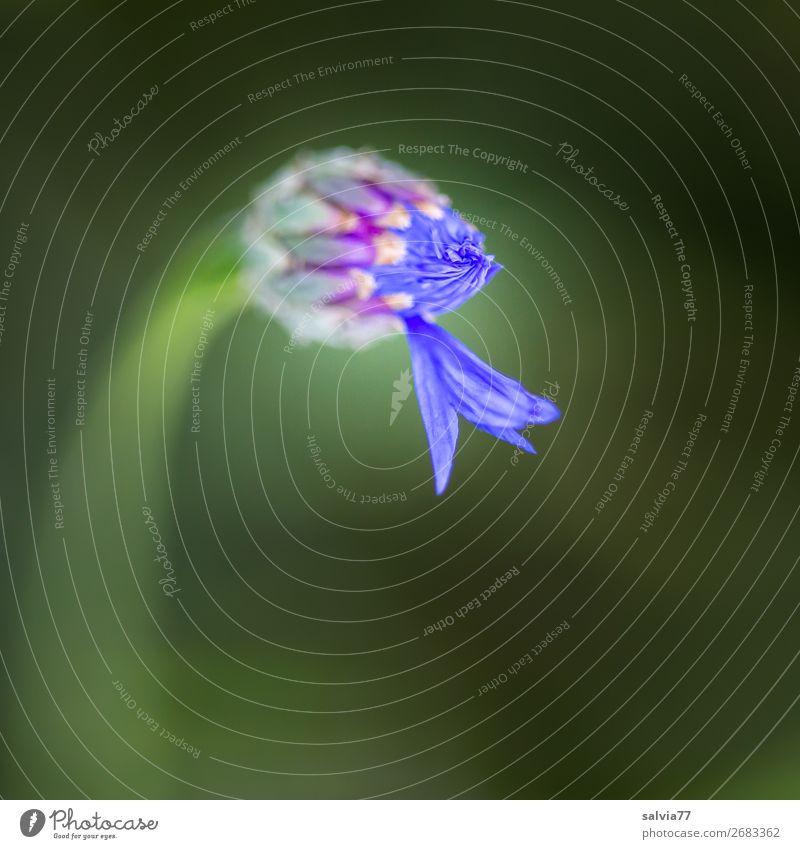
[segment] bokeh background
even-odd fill
[[[798,793],[798,470],[800,408],[786,404],[798,365],[798,14],[789,2],[475,2],[235,3],[214,23],[191,25],[221,6],[203,2],[7,2],[2,9],[4,127],[0,248],[6,297],[0,360],[3,387],[0,578],[0,790],[4,797],[642,797],[796,797]],[[287,346],[288,332],[250,304],[241,281],[241,215],[260,183],[301,149],[341,145],[377,150],[436,181],[458,209],[487,219],[487,244],[505,270],[444,325],[534,391],[556,392],[563,419],[531,435],[540,453],[513,463],[514,450],[465,424],[449,491],[436,498],[414,393],[390,426],[393,385],[410,363],[402,337],[355,351]],[[144,252],[136,249],[167,199],[213,152],[238,139],[168,210]],[[158,94],[98,156],[87,147],[155,85]],[[564,143],[629,205],[615,207],[558,155]],[[672,239],[652,198],[659,195],[685,246],[693,299],[690,312]],[[686,466],[649,527],[646,522],[699,417],[704,417]],[[167,596],[143,509],[150,511],[173,567]],[[193,432],[190,375],[197,343],[203,342],[199,431]],[[384,64],[297,80],[310,70],[380,56]],[[307,445],[312,434],[340,492],[325,485]],[[464,617],[454,614],[511,570],[511,579]],[[645,411],[652,412],[632,464],[618,473]],[[471,155],[477,148],[521,161],[515,172]],[[408,155],[398,146],[444,144],[443,154]],[[291,85],[253,103],[248,96],[288,78]],[[545,647],[514,675],[508,668],[543,640]]]

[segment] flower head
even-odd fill
[[[560,415],[553,403],[527,392],[519,383],[483,362],[456,339],[434,323],[436,316],[458,308],[490,280],[501,267],[483,250],[484,236],[455,213],[433,184],[373,153],[340,148],[322,153],[300,155],[263,187],[254,201],[246,225],[249,265],[255,299],[289,330],[293,339],[356,347],[402,329],[407,332],[417,395],[432,458],[437,494],[447,486],[457,441],[459,414],[478,427],[528,452],[535,450],[517,431],[530,425],[551,422]]]

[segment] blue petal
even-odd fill
[[[441,382],[436,359],[432,350],[430,337],[425,333],[416,333],[413,324],[426,325],[423,320],[407,322],[407,335],[411,356],[414,385],[430,451],[437,496],[446,488],[450,476],[458,435],[458,420],[446,387]]]
[[[495,428],[488,426],[483,426],[483,429],[498,438],[508,442],[523,451],[533,454],[537,453],[535,449],[530,442],[521,435],[511,428]]]
[[[417,316],[404,316],[411,352],[415,383],[436,473],[437,493],[442,492],[449,476],[457,435],[457,425],[445,412],[459,413],[476,426],[528,453],[535,453],[534,447],[517,431],[536,424],[546,424],[558,418],[560,414],[556,406],[545,398],[531,394],[516,380],[499,372],[483,361],[457,339],[440,327]],[[452,427],[452,436],[445,440],[441,434]]]
[[[413,323],[417,333],[425,334],[437,363],[441,382],[445,385],[458,412],[478,427],[485,429],[522,428],[528,425],[545,424],[556,420],[560,415],[556,406],[545,398],[531,394],[516,380],[501,373],[480,359],[461,342],[439,326],[416,319]]]

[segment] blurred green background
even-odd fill
[[[0,444],[2,696],[0,791],[4,797],[630,797],[796,797],[798,737],[798,409],[792,414],[758,492],[750,489],[782,416],[800,352],[797,338],[798,19],[785,4],[562,2],[555,8],[506,2],[362,2],[326,9],[307,4],[235,3],[214,23],[191,25],[220,7],[200,2],[13,2],[3,4],[5,133],[0,252],[5,267],[21,223],[29,225],[10,279],[0,354],[5,406]],[[250,305],[240,279],[240,213],[262,181],[300,149],[340,145],[373,148],[436,181],[459,210],[488,219],[487,246],[506,270],[444,325],[537,393],[557,384],[562,420],[531,435],[539,453],[512,464],[513,448],[463,424],[453,478],[444,498],[434,496],[423,431],[413,394],[390,427],[392,385],[410,362],[400,337],[357,352],[308,346],[285,353],[288,333]],[[143,253],[137,248],[167,198],[214,152],[237,137],[241,142],[197,179],[169,209]],[[650,528],[642,524],[679,460],[698,413],[706,417],[685,468]],[[200,429],[194,433],[189,376],[208,309],[215,311],[202,364]],[[652,196],[659,195],[685,246],[696,316],[686,310],[679,260]],[[557,153],[564,143],[628,204],[627,211],[610,204]],[[98,156],[86,146],[157,84],[153,99]],[[173,596],[167,596],[143,508],[150,510],[172,565]],[[297,82],[294,74],[377,56],[393,61]],[[527,166],[517,172],[450,151],[449,145],[510,156]],[[746,285],[752,285],[753,344],[739,385]],[[313,434],[333,478],[352,498],[325,487],[306,444]],[[519,572],[463,619],[453,614],[513,568]],[[633,463],[614,480],[645,411],[653,411]],[[571,624],[513,676],[507,670],[565,620]],[[86,348],[85,421],[77,426],[80,352]],[[445,154],[406,155],[397,146],[445,144]],[[744,168],[715,112],[747,151]],[[253,102],[248,96],[288,78],[290,86]],[[54,378],[53,429],[48,431],[48,378]],[[681,80],[683,74],[714,107],[709,111]],[[735,391],[738,399],[728,428],[723,418]],[[54,491],[64,505],[58,528]]]

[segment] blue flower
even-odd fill
[[[374,266],[370,271],[377,295],[384,297],[392,295],[403,296],[409,300],[409,306],[396,308],[401,315],[435,314],[456,309],[484,286],[501,267],[483,252],[484,236],[450,209],[437,208],[423,211],[409,207],[408,227],[391,229],[402,239],[403,250],[401,257],[391,264]]]
[[[559,418],[554,403],[528,392],[518,381],[495,370],[434,322],[437,316],[456,309],[484,287],[501,267],[483,250],[484,236],[449,208],[449,202],[431,183],[374,154],[341,148],[318,154],[304,154],[277,175],[256,197],[246,223],[253,296],[287,327],[294,343],[312,341],[355,347],[403,329],[408,339],[418,400],[431,455],[436,492],[440,495],[448,485],[457,443],[459,415],[485,431],[531,454],[536,451],[518,431]]]

